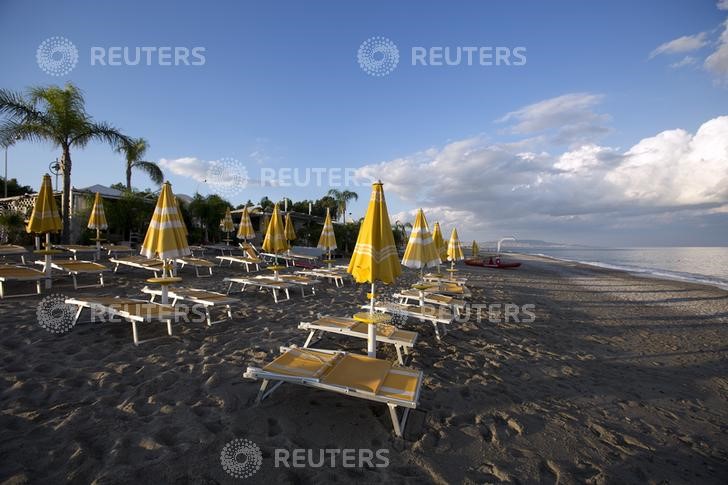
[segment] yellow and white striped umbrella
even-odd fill
[[[237,238],[245,240],[254,239],[255,235],[250,217],[247,206],[244,207],[240,223],[237,234]]]
[[[376,328],[374,314],[376,291],[376,280],[388,284],[392,284],[402,271],[394,239],[383,190],[383,185],[380,181],[373,184],[372,193],[366,215],[360,229],[356,245],[347,270],[358,283],[371,282],[370,303],[370,321],[368,327],[368,341],[367,350],[370,357],[376,357]]]
[[[472,244],[471,250],[473,259],[474,258],[477,258],[479,255],[479,247],[476,241],[474,240]]]
[[[261,216],[260,220],[259,231],[264,235],[267,231],[268,227],[270,223],[270,217],[267,213],[263,213]]]
[[[442,262],[447,259],[447,247],[444,241],[439,222],[437,222],[434,224],[432,237],[436,247],[437,252]]]
[[[322,231],[317,247],[321,249],[330,253],[333,250],[337,248],[336,240],[333,226],[332,221],[330,215],[330,210],[328,207],[326,211],[326,216]]]
[[[107,221],[105,215],[103,201],[99,192],[96,192],[95,197],[94,204],[90,216],[87,227],[90,229],[94,229],[98,231],[102,230],[106,230],[108,227]]]
[[[375,182],[366,215],[359,232],[357,242],[352,255],[348,269],[358,283],[381,281],[386,284],[392,283],[401,272],[401,268],[388,213],[382,183]]]
[[[229,233],[234,231],[234,224],[231,213],[230,208],[228,207],[224,216],[220,223],[220,226],[225,233]]]
[[[167,260],[190,255],[191,253],[185,234],[184,224],[169,182],[164,182],[144,240],[140,253],[147,258],[156,258]]]
[[[457,230],[453,227],[449,241],[447,251],[447,259],[452,262],[463,260],[464,256],[461,244],[458,237]]]
[[[402,261],[402,265],[414,269],[421,269],[438,265],[441,261],[436,248],[423,211],[420,207],[417,214]]]
[[[287,250],[288,246],[285,236],[284,226],[277,204],[275,204],[272,216],[266,232],[262,247],[264,251],[274,254],[278,254]]]
[[[290,213],[287,213],[285,221],[285,226],[284,230],[285,234],[285,238],[289,243],[290,248],[290,242],[296,239],[297,237],[294,229],[294,225]]]
[[[47,233],[60,231],[62,227],[62,222],[60,218],[53,194],[51,179],[50,175],[46,174],[43,177],[40,189],[35,201],[29,221],[26,227],[27,233]]]

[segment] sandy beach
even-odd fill
[[[268,363],[282,345],[303,344],[306,334],[295,327],[300,320],[312,320],[317,314],[350,315],[365,301],[365,287],[348,284],[340,290],[323,283],[317,296],[304,299],[294,293],[290,301],[275,305],[268,294],[245,293],[232,320],[209,327],[199,324],[176,324],[174,337],[166,336],[163,325],[141,326],[141,338],[159,337],[135,348],[128,323],[81,324],[65,335],[54,335],[39,327],[36,318],[37,297],[0,301],[1,388],[0,483],[236,483],[220,466],[220,452],[228,441],[241,437],[255,442],[263,451],[263,465],[249,483],[379,482],[386,483],[727,483],[728,475],[728,292],[712,287],[632,276],[626,273],[525,256],[523,267],[509,272],[463,267],[459,274],[469,278],[473,304],[534,304],[534,321],[475,321],[454,324],[442,342],[437,342],[431,326],[410,321],[406,326],[421,333],[409,364],[427,375],[418,410],[411,415],[403,440],[394,436],[385,405],[285,384],[259,406],[253,404],[260,383],[241,378],[246,366]],[[272,452],[276,449],[388,449],[388,468],[273,468]],[[108,277],[108,286],[93,294],[139,296],[146,273],[127,270]],[[183,272],[185,285],[225,291],[221,278],[241,271],[222,267],[213,278],[195,278],[190,269]],[[361,353],[365,342],[332,335],[316,345]],[[57,281],[52,293],[75,295],[67,279]],[[417,273],[407,270],[397,284],[400,288],[415,281]],[[395,359],[392,347],[380,346],[380,357]]]

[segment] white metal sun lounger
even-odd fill
[[[168,335],[172,335],[172,321],[184,316],[185,314],[171,306],[161,305],[142,300],[108,297],[89,297],[66,298],[65,303],[78,306],[74,321],[75,326],[84,308],[94,312],[93,321],[98,317],[118,317],[130,322],[132,327],[134,345],[139,345],[137,323],[161,322],[166,323]]]
[[[296,271],[296,274],[301,275],[308,276],[316,278],[325,279],[332,281],[338,288],[344,285],[344,281],[349,275],[346,273],[341,273],[340,271],[336,271],[323,269],[312,269],[310,270],[304,270]]]
[[[21,266],[9,265],[0,265],[0,299],[14,297],[18,297],[31,296],[36,294],[41,295],[41,288],[40,281],[46,278],[46,275],[41,271],[31,268]],[[36,284],[36,293],[26,293],[9,295],[5,294],[5,284],[13,281],[34,281]]]
[[[181,257],[183,258],[178,258],[174,261],[180,265],[180,269],[184,269],[184,267],[188,265],[194,267],[197,277],[210,277],[213,273],[212,269],[215,265],[214,263],[208,260],[202,258],[192,257]],[[209,274],[200,274],[200,268],[206,268]]]
[[[79,255],[91,255],[94,260],[96,259],[97,251],[97,247],[94,245],[68,245],[60,244],[58,245],[53,245],[53,248],[65,251],[72,253],[74,260],[77,260]]]
[[[350,318],[329,316],[320,316],[317,320],[310,322],[300,322],[298,328],[309,332],[303,348],[308,348],[312,344],[317,333],[321,336],[325,333],[334,333],[366,340],[368,336],[368,324]],[[394,345],[396,350],[399,363],[404,365],[404,357],[415,344],[418,336],[417,332],[403,330],[391,325],[379,324],[377,328],[377,342],[386,343]]]
[[[424,281],[427,281],[437,283],[450,283],[460,285],[465,285],[467,282],[467,278],[463,277],[450,277],[449,275],[443,274],[430,273],[423,276]]]
[[[271,277],[259,277],[255,278],[247,277],[227,277],[223,280],[230,283],[226,294],[230,294],[233,284],[242,284],[241,292],[244,292],[247,287],[250,286],[257,287],[259,290],[266,289],[270,290],[273,296],[275,303],[279,303],[279,301],[286,301],[290,299],[289,289],[291,286],[290,284],[281,280],[276,280]],[[285,294],[285,300],[279,300],[278,295],[279,290]]]
[[[320,284],[320,280],[310,278],[305,276],[285,274],[279,274],[279,279],[287,283],[300,287],[302,296],[304,298],[307,296],[305,292],[306,287],[311,289],[311,296],[316,295],[316,286]],[[255,278],[266,278],[259,276]]]
[[[172,300],[171,305],[175,307],[178,301],[183,301],[203,305],[206,317],[206,322],[208,326],[225,321],[221,320],[213,321],[211,317],[211,310],[219,306],[225,308],[228,319],[232,319],[232,314],[231,305],[242,303],[239,299],[230,297],[221,293],[200,289],[188,288],[170,287],[168,291],[168,297]],[[150,288],[145,286],[141,291],[146,294],[150,295],[150,301],[154,302],[155,297],[162,295],[162,289]]]
[[[84,288],[103,287],[104,285],[103,273],[110,270],[105,266],[96,262],[71,259],[65,260],[55,259],[51,261],[51,268],[60,271],[64,272],[72,277],[74,289]],[[96,275],[99,283],[83,285],[79,285],[77,279],[78,275]],[[39,265],[44,266],[45,261],[38,261],[34,262]]]
[[[214,245],[203,245],[202,247],[206,250],[208,250],[219,253],[219,255],[232,255],[233,251],[237,250],[237,247],[233,245],[226,245],[216,244]]]
[[[157,277],[163,270],[163,264],[161,260],[151,259],[141,256],[125,256],[127,257],[111,258],[108,260],[115,265],[113,270],[115,274],[120,266],[124,266],[153,272],[154,276]]]
[[[447,334],[447,326],[454,321],[455,315],[452,311],[446,308],[429,305],[420,306],[416,305],[407,305],[395,303],[379,304],[375,303],[374,310],[380,312],[403,317],[416,319],[422,321],[427,321],[433,324],[437,340],[441,340],[439,327],[442,325],[442,332],[443,336]],[[369,310],[370,305],[363,305],[362,308]]]
[[[15,245],[0,245],[0,256],[4,259],[10,256],[20,256],[22,264],[26,264],[25,257],[28,253],[27,249],[21,246]]]
[[[102,249],[107,252],[107,256],[115,258],[120,256],[118,255],[129,255],[134,254],[135,250],[129,246],[110,244],[102,245]]]
[[[263,381],[256,400],[256,404],[266,398],[283,383],[291,383],[362,399],[387,404],[395,433],[398,437],[402,436],[410,410],[417,407],[423,379],[422,371],[398,365],[388,361],[340,351],[304,349],[293,347],[281,347],[281,355],[262,368],[248,367],[243,377]],[[398,406],[404,409],[401,419],[397,411]],[[268,390],[269,383],[275,384]]]
[[[399,303],[405,304],[409,304],[412,302],[418,305],[421,303],[421,295],[422,297],[422,302],[427,304],[441,306],[448,308],[457,316],[459,316],[466,306],[466,301],[449,296],[424,291],[422,296],[419,291],[415,289],[410,290],[405,290],[394,294],[393,297],[399,300]]]
[[[253,259],[243,256],[216,256],[216,259],[220,261],[220,266],[222,266],[223,262],[228,262],[231,267],[233,263],[238,263],[242,264],[245,268],[246,272],[250,272],[250,266],[254,265],[256,271],[260,270],[260,265],[263,261],[257,258]]]

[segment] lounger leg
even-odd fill
[[[230,294],[233,283],[234,282],[230,282],[229,286],[227,290],[227,292],[226,294],[230,295],[228,294]]]
[[[132,323],[133,339],[134,345],[138,345],[138,336],[136,322],[134,321],[130,322]]]
[[[76,290],[78,289],[77,278],[76,274],[72,274],[73,283],[74,285],[74,289]]]
[[[166,320],[167,326],[168,335],[173,336],[172,323],[171,319]]]
[[[100,286],[103,287],[104,287],[104,284],[103,273],[99,273],[99,278]]]
[[[290,300],[290,297],[289,290],[290,289],[286,288],[285,287],[284,292],[285,290],[286,300]]]
[[[274,301],[277,305],[278,301],[277,290],[274,288],[272,288],[272,292],[274,300]]]
[[[388,405],[395,433],[399,438],[403,437],[403,433],[406,422],[409,412],[409,408],[405,408],[401,421],[400,420],[397,414],[396,405],[389,403],[386,405]]]
[[[41,293],[41,287],[39,279],[37,282],[36,280],[36,284],[37,294],[40,295]]]
[[[433,322],[433,324],[435,331],[437,340],[439,341],[441,340],[441,336],[439,330],[438,324],[437,322]]]
[[[260,402],[264,399],[264,395],[266,390],[269,383],[268,379],[264,379],[262,383],[261,387],[255,401],[256,404],[260,404]]]
[[[309,348],[308,347],[312,341],[314,336],[315,336],[316,331],[315,330],[311,330],[305,342],[303,347],[305,348]]]
[[[227,315],[229,319],[230,319],[234,318],[232,316],[231,306],[230,305],[226,305],[227,311]]]
[[[0,299],[3,299],[4,297],[4,282],[0,281]],[[40,295],[40,288],[38,285],[38,292]]]
[[[396,353],[397,351],[398,360],[401,365],[404,365],[404,361],[400,345],[395,345]]]
[[[76,312],[74,318],[73,325],[74,327],[77,323],[79,319],[84,307],[83,306],[79,306]]]
[[[207,326],[211,326],[212,319],[211,318],[209,307],[205,306],[205,308],[206,322]]]

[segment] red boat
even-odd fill
[[[516,268],[520,267],[522,263],[518,262],[504,262],[498,257],[494,258],[490,257],[488,261],[479,258],[469,259],[465,259],[464,261],[466,265],[497,269],[509,269]]]

